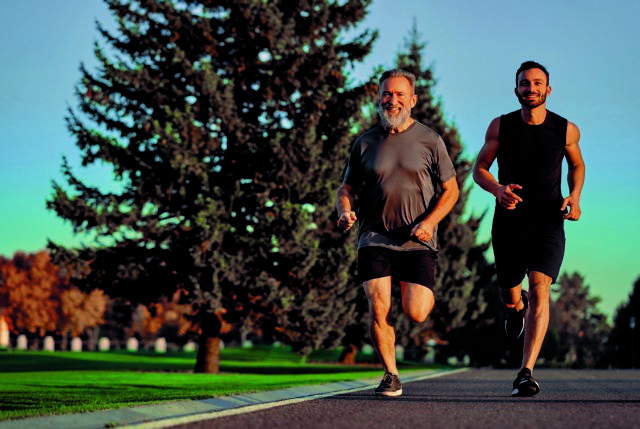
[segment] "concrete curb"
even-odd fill
[[[166,428],[177,425],[255,411],[299,402],[375,388],[381,378],[366,379],[320,385],[299,386],[280,390],[207,399],[203,400],[175,402],[78,414],[30,418],[4,422],[0,422],[0,429],[46,429],[53,428],[76,429],[121,428],[149,429]],[[448,375],[468,370],[467,368],[452,370],[426,370],[401,373],[402,382],[405,383]]]

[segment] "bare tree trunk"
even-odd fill
[[[92,351],[96,351],[98,347],[99,335],[99,326],[95,326],[97,327],[89,328],[87,331],[88,340],[87,343],[87,349]]]
[[[201,332],[199,340],[199,345],[194,373],[219,373],[220,369],[220,336],[221,324],[218,316],[213,313],[206,311],[200,311],[200,324]]]
[[[69,335],[69,331],[65,331],[63,335],[62,334],[60,349],[62,351],[68,351]]]
[[[354,365],[356,362],[356,357],[358,349],[354,344],[350,344],[344,347],[339,358],[339,362],[342,364]]]

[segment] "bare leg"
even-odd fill
[[[539,272],[530,272],[529,279],[529,308],[526,316],[523,359],[522,362],[522,368],[529,368],[532,372],[539,354],[549,323],[549,310],[550,288],[552,281],[551,277]]]
[[[500,289],[502,302],[509,309],[515,308],[518,312],[524,308],[524,303],[521,296],[522,290],[522,283],[512,288],[508,289]]]
[[[389,321],[390,310],[391,306],[391,277],[384,277],[363,282],[369,304],[370,318],[370,333],[373,346],[386,372],[398,374],[395,355],[395,335],[394,330]]]
[[[401,282],[402,302],[404,312],[409,318],[411,320],[417,323],[424,322],[432,310],[434,305],[434,295],[431,289],[415,283]]]

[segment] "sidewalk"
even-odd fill
[[[375,388],[379,384],[380,378],[370,378],[366,379],[320,385],[301,386],[280,390],[193,401],[183,401],[78,414],[30,418],[12,421],[0,422],[0,429],[87,429],[110,428],[167,428],[175,425],[243,413],[320,398]],[[403,383],[447,375],[468,370],[464,368],[453,370],[443,369],[402,372],[401,377]]]

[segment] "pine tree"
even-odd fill
[[[608,362],[615,368],[640,368],[640,276],[635,281],[628,299],[626,303],[622,304],[618,307],[614,318],[613,327],[607,342]]]
[[[546,337],[540,354],[546,361],[575,368],[594,367],[604,358],[605,353],[604,342],[610,330],[605,317],[597,308],[600,298],[592,296],[583,276],[575,272],[570,274],[563,273],[558,280],[559,286],[557,293],[552,293],[552,299],[550,305],[550,321]]]
[[[352,85],[345,70],[350,63],[360,61],[370,50],[376,34],[366,31],[349,41],[341,35],[364,18],[369,1],[235,1],[105,0],[119,23],[114,35],[97,25],[109,48],[97,45],[94,53],[102,66],[93,74],[83,67],[78,96],[79,111],[69,111],[68,125],[81,151],[83,165],[99,162],[111,165],[122,190],[109,193],[82,183],[64,160],[63,168],[68,188],[56,184],[49,205],[79,233],[91,233],[95,245],[73,251],[51,244],[59,259],[76,259],[91,271],[84,281],[102,285],[110,296],[128,298],[133,303],[151,303],[180,289],[192,305],[202,333],[195,371],[216,373],[219,363],[219,338],[227,326],[259,325],[262,336],[283,339],[302,351],[340,340],[340,329],[352,316],[348,270],[355,256],[333,225],[333,196],[364,97],[372,90],[366,85]]]

